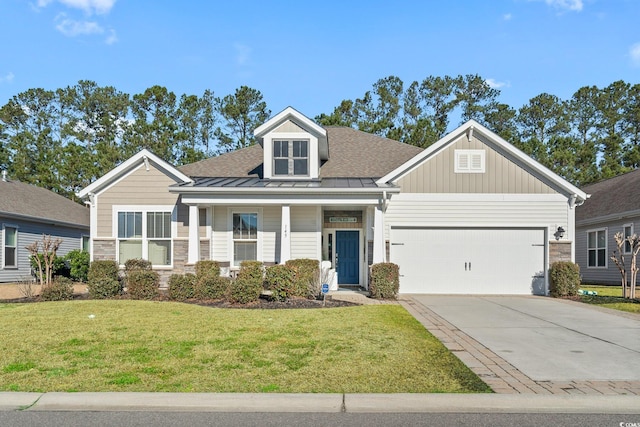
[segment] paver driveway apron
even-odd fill
[[[530,378],[537,381],[614,380],[640,381],[640,321],[597,311],[589,307],[571,304],[545,297],[515,296],[474,296],[410,295],[415,299],[504,359]]]

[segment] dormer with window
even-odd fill
[[[283,180],[301,180],[318,179],[321,162],[328,159],[328,143],[325,129],[292,108],[288,107],[255,130],[254,134],[262,146],[264,159],[263,167],[264,179]]]

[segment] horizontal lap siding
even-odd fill
[[[567,226],[569,217],[566,201],[561,200],[545,201],[527,201],[503,200],[471,201],[467,200],[451,201],[435,201],[416,197],[406,198],[401,194],[393,197],[385,215],[386,231],[385,236],[389,239],[389,226],[463,227],[520,227],[539,226],[554,227],[558,225]],[[571,235],[565,238],[572,239]]]
[[[319,228],[317,210],[315,206],[292,206],[290,214],[291,216],[291,259],[306,258],[317,259],[319,256],[319,251],[321,234],[318,230]]]
[[[623,225],[633,223],[634,227],[634,233],[638,234],[640,231],[640,219],[628,219],[626,220],[621,220],[605,222],[593,225],[576,227],[576,261],[580,267],[581,275],[584,282],[606,284],[619,284],[621,279],[619,271],[615,264],[610,258],[617,247],[614,237],[615,233],[619,232],[623,232]],[[587,265],[588,261],[587,244],[587,234],[588,230],[602,229],[607,228],[607,255],[606,253],[607,268],[589,268]],[[630,265],[631,259],[631,255],[625,255],[625,264]]]
[[[83,230],[51,225],[27,222],[23,220],[16,220],[8,218],[0,218],[0,253],[0,266],[2,265],[2,261],[4,246],[4,237],[2,229],[2,224],[6,224],[10,226],[17,226],[18,230],[17,255],[18,255],[18,269],[0,269],[0,282],[12,282],[17,281],[26,276],[30,276],[30,264],[29,259],[30,253],[25,247],[31,244],[35,241],[42,241],[43,234],[51,235],[54,239],[58,237],[63,240],[57,252],[58,256],[63,256],[72,250],[81,249],[82,239],[82,235],[89,235],[89,229]],[[40,244],[40,251],[43,249]]]
[[[263,208],[262,237],[262,245],[263,261],[266,263],[274,263],[280,259],[280,242],[281,212],[281,207],[277,206],[266,206]]]
[[[175,205],[178,196],[169,192],[168,187],[176,182],[151,165],[148,172],[142,163],[140,167],[112,186],[98,195],[97,230],[97,237],[113,237],[112,224],[112,205]],[[184,205],[179,212],[178,231],[178,237],[188,237],[188,226],[185,221],[188,216],[188,210]]]
[[[212,259],[222,262],[229,261],[228,240],[229,236],[228,225],[228,208],[225,206],[215,206],[213,209],[213,223],[212,238],[213,244]]]

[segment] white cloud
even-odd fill
[[[239,43],[234,43],[234,47],[236,51],[236,61],[238,65],[246,65],[249,63],[250,59],[251,48],[249,46]]]
[[[629,49],[629,56],[631,57],[632,63],[636,66],[640,66],[640,42],[633,44]]]
[[[57,22],[56,29],[66,36],[73,37],[83,34],[100,34],[104,33],[104,29],[96,22],[92,21],[77,21],[66,17],[66,14],[61,14],[56,17],[55,21]]]
[[[558,9],[573,11],[580,12],[583,8],[583,0],[544,0],[546,4],[554,7]]]
[[[110,12],[116,1],[117,0],[56,0],[60,3],[71,8],[83,10],[86,14],[90,15],[94,13],[99,14],[105,14]],[[44,8],[55,0],[38,0],[36,5],[40,8]]]
[[[510,87],[510,83],[508,82],[501,82],[496,80],[492,78],[489,78],[484,81],[490,86],[490,87],[495,89],[499,89],[503,87]]]
[[[118,40],[118,38],[115,30],[111,29],[109,30],[109,34],[106,39],[105,42],[107,45],[111,45],[117,42]]]
[[[2,76],[0,76],[0,83],[11,83],[13,80],[15,76],[14,75],[12,72],[8,72],[6,75]]]
[[[512,18],[512,14],[510,13],[506,13],[508,14],[504,14],[502,17],[504,21],[510,21]]]

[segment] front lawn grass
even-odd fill
[[[261,310],[221,309],[178,303],[119,300],[77,301],[28,304],[0,304],[0,323],[3,329],[0,344],[0,391],[143,391],[166,392],[309,392],[313,393],[490,392],[489,388],[399,305],[384,305],[321,309]]]
[[[613,309],[634,313],[640,313],[640,299],[631,300],[622,297],[622,286],[617,286],[582,285],[579,289],[595,291],[599,294],[595,296],[581,295],[580,300],[585,303],[593,304]]]

